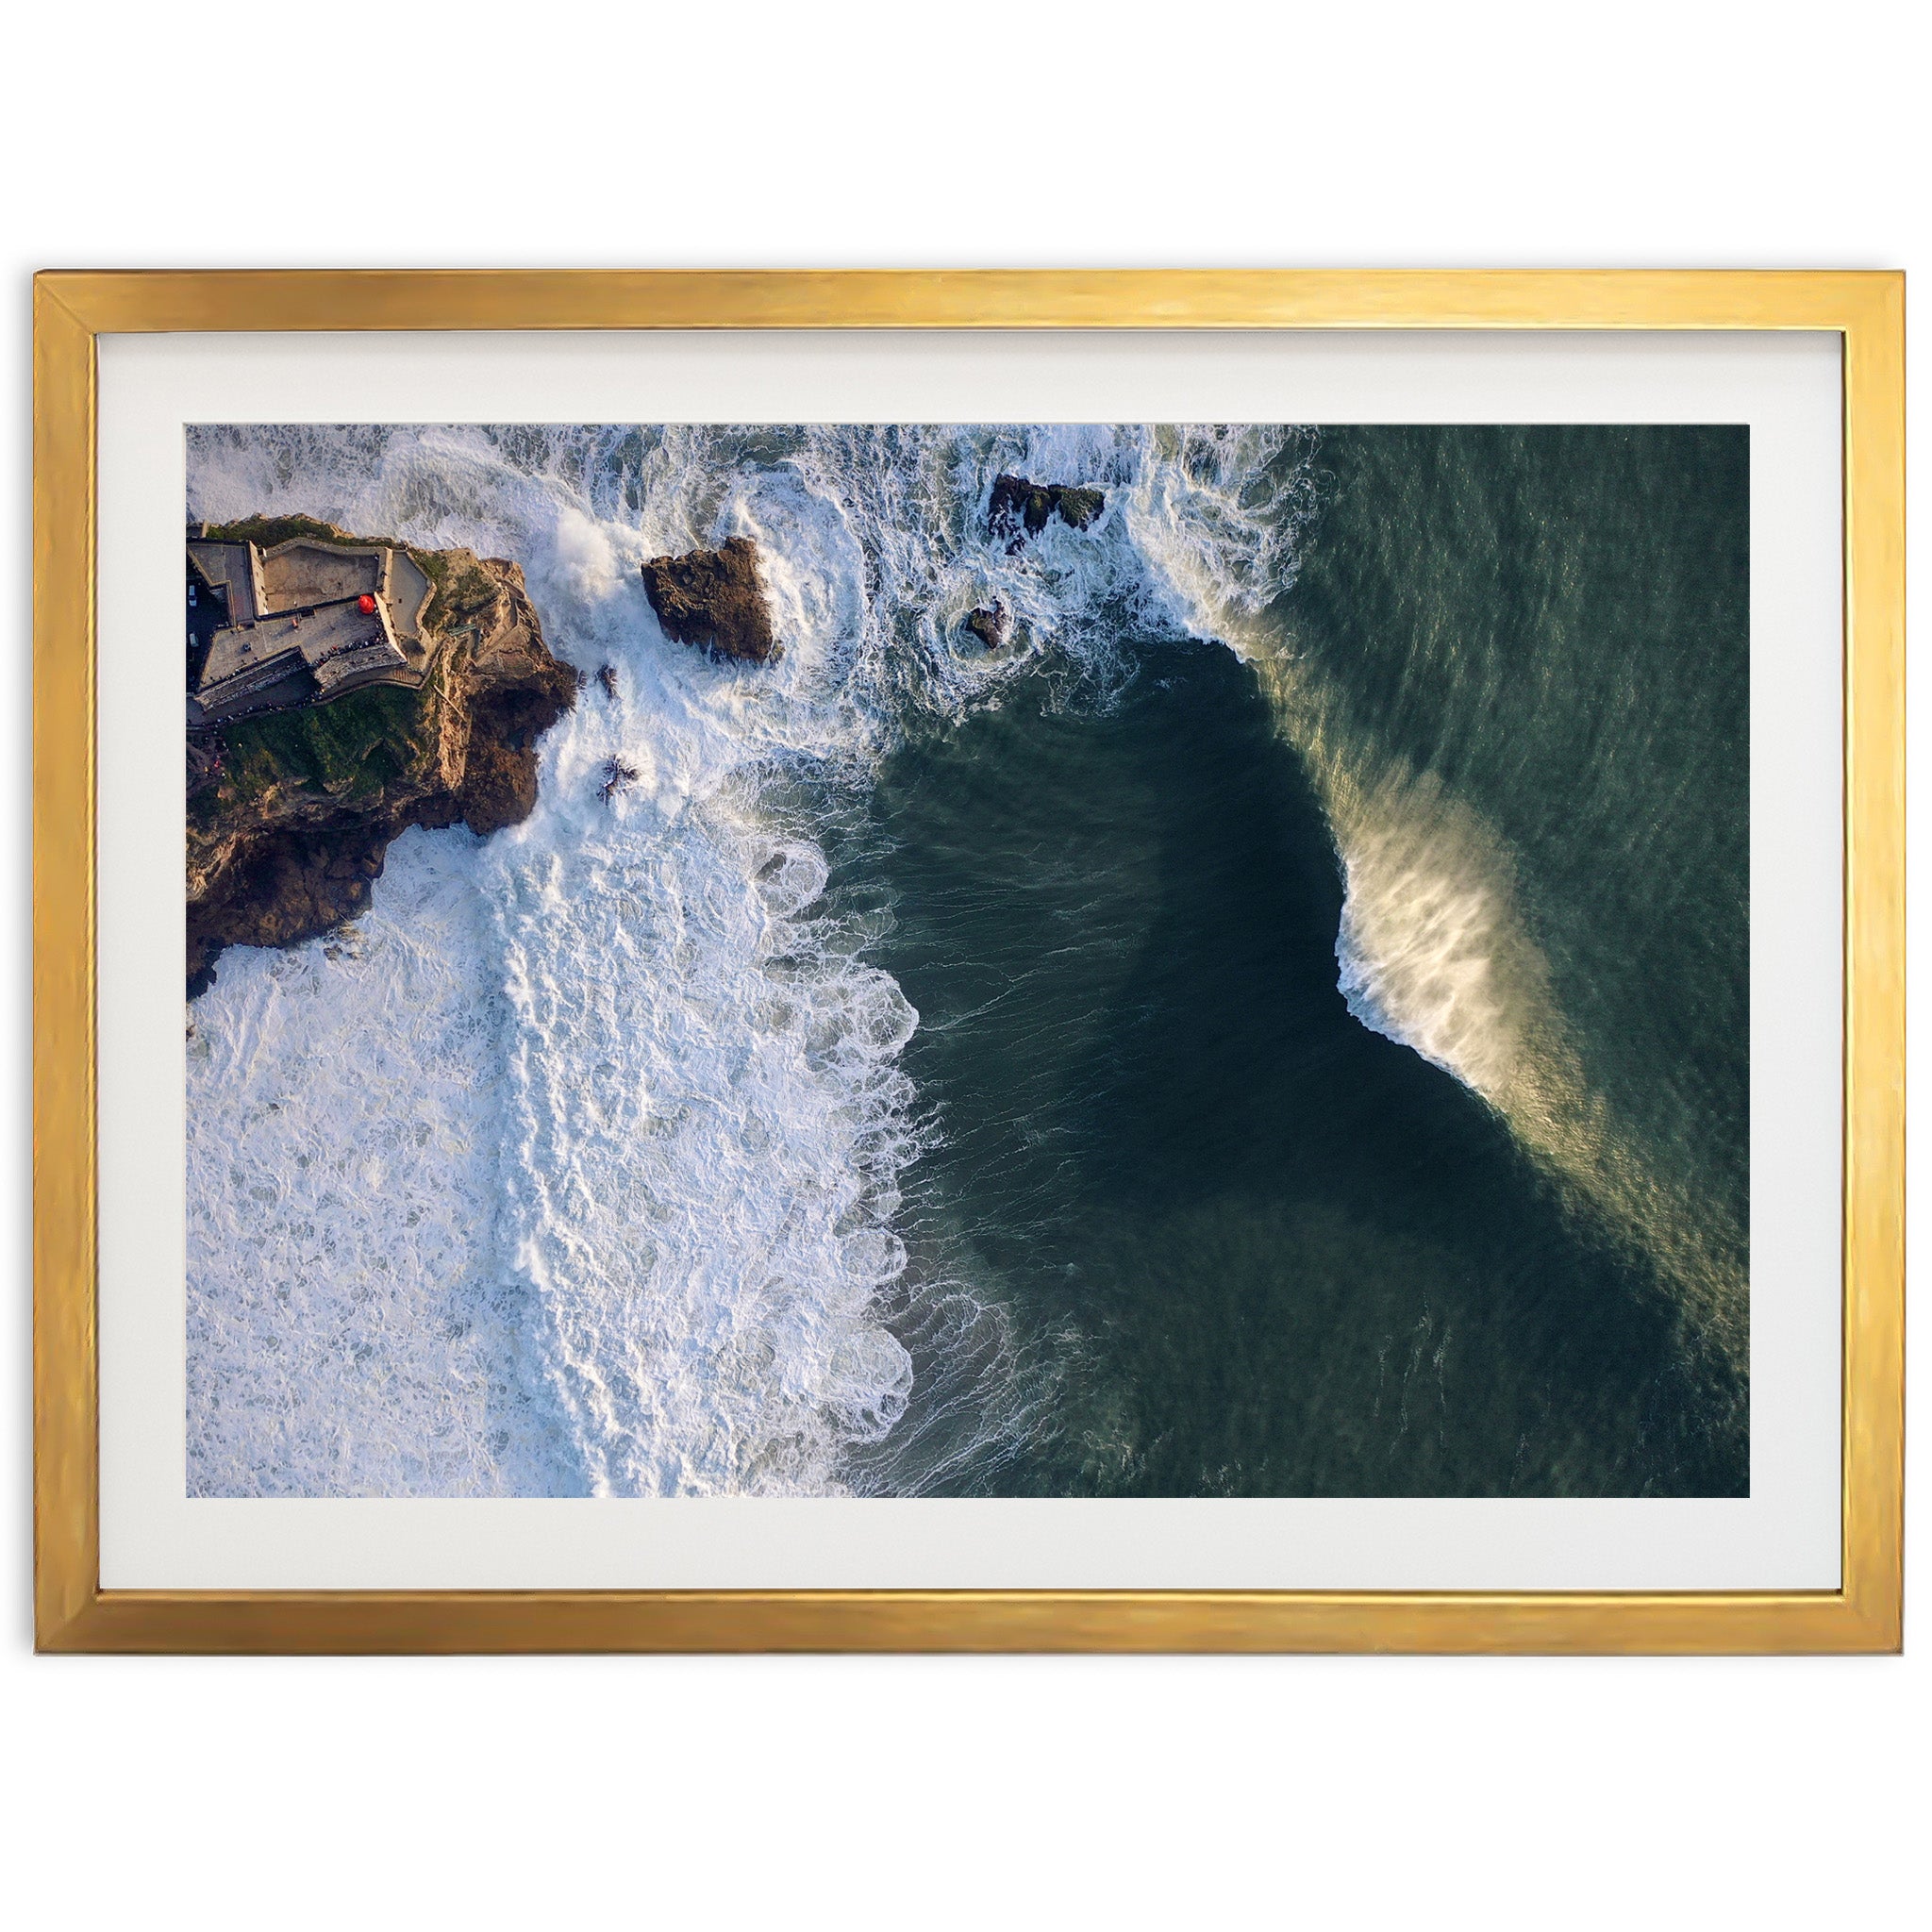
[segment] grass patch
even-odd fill
[[[242,803],[284,783],[303,782],[351,806],[372,806],[398,779],[425,774],[436,750],[436,721],[428,693],[378,685],[320,705],[270,717],[240,721],[221,728],[228,759],[219,790],[224,802]]]
[[[455,629],[492,608],[496,595],[496,583],[473,563],[455,561],[448,553],[409,552],[432,583],[433,593],[424,620],[425,628]]]
[[[214,541],[251,541],[264,551],[298,539],[317,540],[333,543],[389,542],[385,538],[353,538],[327,523],[302,515],[279,517],[253,516],[230,524],[208,526],[208,540]]]

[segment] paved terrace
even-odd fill
[[[383,602],[371,595],[366,612],[360,595],[298,611],[275,613],[246,626],[232,626],[218,633],[211,643],[196,697],[209,718],[333,695],[405,670],[405,658],[391,633]]]
[[[425,574],[408,554],[385,545],[341,545],[298,538],[261,554],[249,544],[192,541],[189,552],[202,574],[225,592],[230,622],[211,639],[190,708],[210,721],[326,699],[375,681],[418,686],[427,670],[431,648],[422,624],[434,589]]]
[[[260,567],[267,612],[311,606],[361,594],[375,594],[388,605],[392,633],[405,645],[421,640],[422,621],[434,590],[426,575],[407,552],[383,545],[340,546],[299,538],[263,553]]]
[[[228,624],[237,625],[254,622],[267,607],[255,549],[250,543],[190,541],[187,551],[208,582],[225,596]]]

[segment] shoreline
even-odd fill
[[[458,549],[431,552],[398,545],[434,587],[421,624],[429,662],[418,690],[383,685],[190,732],[187,833],[187,995],[192,1001],[212,984],[219,955],[230,945],[289,947],[335,929],[366,908],[390,842],[411,825],[440,830],[461,823],[481,838],[528,818],[537,797],[537,741],[576,700],[579,674],[550,653],[517,564]],[[217,537],[256,539],[286,532],[350,545],[372,542],[310,519],[255,519],[223,526]]]

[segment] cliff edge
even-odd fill
[[[527,818],[537,797],[537,740],[575,702],[578,674],[550,654],[516,564],[458,550],[429,552],[398,545],[423,569],[434,588],[422,622],[434,657],[422,689],[369,688],[329,701],[190,733],[188,754],[186,972],[190,998],[212,983],[216,957],[229,944],[287,946],[318,936],[365,909],[390,841],[411,825],[444,827],[460,823],[483,836]],[[298,535],[348,543],[368,541],[307,519],[251,519],[207,534],[270,545]]]

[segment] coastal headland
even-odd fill
[[[190,730],[188,747],[186,974],[190,998],[212,982],[217,957],[229,944],[288,946],[320,935],[364,910],[390,842],[408,827],[465,825],[480,837],[523,821],[536,806],[539,737],[575,703],[579,676],[549,651],[517,564],[459,549],[428,551],[349,533],[308,518],[252,519],[203,532],[205,541],[252,543],[264,552],[296,539],[348,548],[384,543],[420,571],[431,588],[418,624],[425,671],[419,685],[372,684],[339,696]]]

